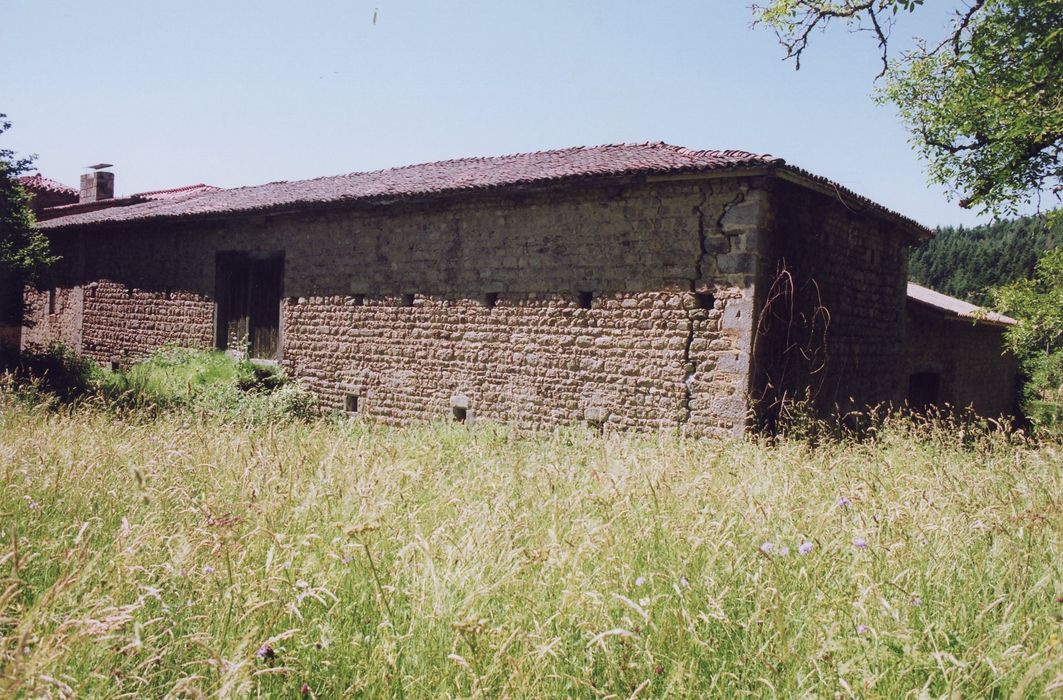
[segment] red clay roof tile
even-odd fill
[[[221,189],[221,188],[201,183],[181,187],[151,191],[137,193],[131,196],[141,199],[150,200],[171,199],[186,195]]]
[[[74,195],[78,195],[78,190],[74,188],[45,177],[39,173],[33,175],[21,176],[17,178],[18,183],[25,189],[35,192],[51,192],[63,194]]]
[[[329,177],[240,188],[195,190],[176,198],[154,199],[145,203],[62,217],[43,223],[42,228],[62,228],[71,226],[228,215],[331,204],[381,201],[551,183],[567,180],[619,176],[660,175],[785,167],[783,159],[736,150],[692,150],[659,142],[571,148],[493,157],[466,158]],[[805,179],[818,182],[921,230],[920,225],[826,180],[785,165],[787,170]]]

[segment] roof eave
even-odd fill
[[[148,216],[141,218],[122,220],[107,220],[80,222],[64,222],[62,217],[48,220],[48,225],[42,228],[49,231],[139,226],[148,223],[174,223],[228,220],[259,216],[276,216],[310,212],[318,212],[347,209],[360,206],[373,208],[398,204],[415,204],[455,198],[497,195],[513,195],[564,190],[574,182],[589,184],[607,184],[621,186],[646,181],[647,175],[636,173],[581,176],[570,178],[478,188],[460,188],[410,195],[391,195],[316,201],[292,202],[270,206],[213,212],[191,213],[176,215]],[[132,204],[150,203],[155,200],[140,200]]]
[[[933,237],[933,230],[908,217],[891,210],[845,188],[842,188],[793,166],[783,165],[776,168],[773,174],[781,179],[831,197],[837,198],[845,204],[843,197],[852,197],[859,206],[867,208],[871,212],[895,224],[915,243],[920,243]]]
[[[972,325],[987,325],[1006,329],[1018,323],[1014,319],[1006,320],[995,319],[988,316],[982,317],[961,314],[949,309],[945,309],[930,302],[924,301],[908,295],[907,299],[908,303],[916,305],[923,309],[931,311],[947,320],[966,323]]]
[[[647,182],[687,181],[741,177],[758,177],[773,176],[830,197],[841,198],[845,196],[853,198],[859,206],[865,208],[870,212],[895,224],[906,234],[913,243],[918,243],[933,237],[933,231],[913,220],[840,186],[836,186],[828,180],[812,175],[800,169],[781,162],[772,164],[672,174],[651,175],[647,176]]]

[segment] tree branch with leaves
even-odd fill
[[[968,0],[955,12],[950,25],[936,42],[918,41],[913,49],[895,53],[889,44],[899,15],[919,11],[924,0],[776,0],[753,6],[756,24],[765,24],[775,30],[788,58],[799,69],[813,33],[841,22],[849,31],[872,33],[879,49],[882,69],[876,79],[885,78],[877,92],[877,100],[895,104],[912,135],[912,143],[929,163],[929,176],[964,207],[1001,214],[1015,212],[1020,205],[1039,199],[1046,190],[1060,196],[1063,186],[1063,0]]]
[[[18,157],[11,149],[0,149],[0,326],[21,326],[24,314],[23,291],[25,285],[33,283],[44,268],[58,260],[51,254],[48,239],[36,229],[33,215],[29,207],[29,196],[19,184],[18,176],[28,171],[32,165],[33,157]],[[0,114],[0,136],[12,126],[4,114]]]

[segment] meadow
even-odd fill
[[[579,428],[526,434],[494,424],[388,427],[350,420],[218,417],[184,409],[118,412],[89,402],[60,406],[8,386],[0,394],[0,697],[521,697],[1029,697],[1063,695],[1063,445],[971,425],[887,419],[864,440],[688,440],[669,435],[598,434]]]

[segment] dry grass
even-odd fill
[[[1063,693],[1063,504],[1063,472],[1058,444],[1028,445],[1002,435],[894,424],[863,445],[682,441],[668,436],[595,435],[579,430],[521,436],[493,426],[394,429],[322,422],[237,427],[169,413],[152,422],[121,419],[90,408],[51,413],[0,392],[0,696],[185,697],[469,697],[950,696],[1020,697]]]

